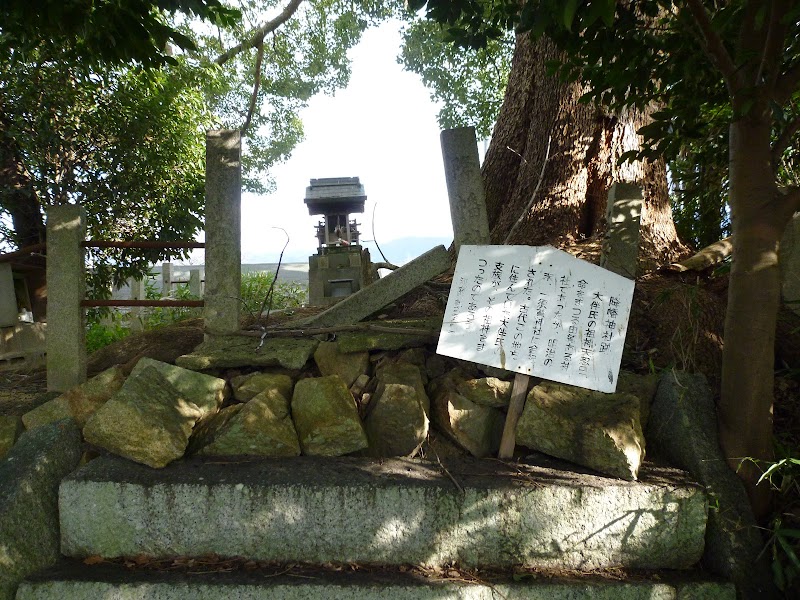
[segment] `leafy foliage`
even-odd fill
[[[437,24],[429,21],[416,19],[404,31],[400,62],[408,70],[421,75],[424,84],[431,90],[432,99],[441,103],[438,120],[443,129],[472,125],[480,139],[489,137],[503,101],[511,65],[514,42],[514,37],[509,31],[497,39],[488,40],[486,46],[481,48],[457,47],[448,41],[446,32]]]
[[[69,46],[83,57],[118,63],[128,63],[134,61],[147,65],[159,65],[176,61],[165,51],[170,43],[188,51],[197,48],[192,40],[169,25],[165,15],[179,12],[220,24],[233,23],[238,17],[238,11],[226,7],[218,0],[95,0],[91,2],[76,0],[4,0],[4,8],[0,16],[1,45],[24,52],[39,49],[42,40],[47,40],[55,46]]]
[[[800,508],[800,454],[796,447],[793,451],[790,447],[778,444],[777,451],[778,458],[772,462],[756,461],[752,459],[745,459],[756,464],[762,473],[758,483],[770,487],[776,494],[778,508],[770,520],[768,530],[769,536],[763,552],[768,552],[771,562],[774,582],[780,590],[788,594],[789,590],[797,591],[797,583],[800,579],[800,523],[798,512]]]
[[[261,41],[232,54],[229,49],[252,44],[272,15],[286,4],[286,0],[242,0],[239,5],[243,18],[235,24],[202,29],[195,23],[185,23],[183,30],[187,36],[194,36],[199,50],[192,58],[206,67],[210,77],[203,90],[219,127],[239,129],[251,115],[242,162],[246,190],[263,193],[274,187],[268,173],[271,166],[289,157],[293,149],[304,137],[299,113],[317,93],[331,94],[348,84],[350,73],[348,50],[357,44],[366,28],[393,14],[393,8],[386,3],[371,0],[354,3],[347,0],[311,0],[301,3],[291,17]],[[250,115],[253,93],[256,88],[255,107]]]
[[[197,73],[182,62],[162,70],[116,69],[95,70],[75,60],[41,51],[29,54],[25,61],[15,50],[2,57],[7,67],[0,74],[0,110],[13,116],[3,134],[13,139],[18,149],[18,168],[24,171],[31,190],[42,206],[81,202],[86,208],[89,234],[94,239],[145,239],[180,240],[190,238],[201,228],[204,202],[204,129],[211,125],[211,116],[195,86],[199,84]],[[89,280],[94,297],[108,297],[109,287],[146,270],[149,263],[170,257],[166,251],[137,252],[115,250],[91,252],[90,259],[93,270]],[[0,217],[9,210],[6,197],[16,191],[3,185],[0,189]]]
[[[763,64],[756,81],[733,100],[719,65],[708,57],[694,9],[704,10],[710,20],[708,25],[737,64],[753,67],[763,56],[741,43],[740,30],[748,22],[755,34],[770,25],[770,3],[748,0],[726,3],[635,0],[623,2],[616,0],[528,0],[522,3],[511,0],[409,0],[411,10],[426,9],[428,17],[442,25],[446,39],[464,47],[485,49],[509,28],[550,36],[564,52],[566,61],[550,64],[552,72],[567,80],[582,80],[589,89],[583,101],[597,102],[613,110],[626,106],[658,106],[653,122],[640,130],[645,142],[642,151],[624,156],[627,160],[645,156],[664,156],[670,163],[676,209],[676,224],[685,238],[704,246],[730,233],[727,204],[728,125],[758,108],[759,86],[775,80],[779,72],[792,73],[800,61],[800,4],[789,7],[780,25],[785,29],[781,59],[776,67]],[[784,102],[772,101],[764,105],[772,113],[772,143],[782,139],[787,145],[776,158],[778,179],[785,185],[797,185],[798,166],[797,125],[800,114],[800,94],[796,85]]]
[[[249,272],[242,274],[240,295],[244,310],[253,315],[258,314],[271,287],[272,291],[271,310],[301,307],[307,300],[307,287],[295,282],[276,282],[273,288],[274,274],[269,272]]]

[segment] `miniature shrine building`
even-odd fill
[[[316,227],[318,246],[317,254],[309,257],[309,304],[319,306],[329,305],[361,289],[368,282],[369,255],[361,248],[359,225],[351,215],[355,213],[363,213],[367,197],[358,177],[311,179],[304,198],[310,215],[323,215]]]

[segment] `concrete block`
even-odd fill
[[[237,130],[217,130],[207,132],[206,169],[205,246],[206,281],[203,313],[207,332],[220,335],[235,333],[240,329],[241,239],[241,133]]]
[[[365,288],[345,298],[330,308],[315,316],[302,321],[302,325],[320,327],[342,325],[356,323],[382,308],[450,267],[450,257],[444,246],[437,246],[415,259]]]
[[[85,311],[79,304],[86,296],[85,273],[85,251],[81,246],[86,234],[86,216],[83,208],[75,205],[51,206],[47,212],[47,237],[48,243],[47,278],[48,307],[47,358],[47,391],[65,391],[86,381]]]
[[[733,585],[704,577],[701,573],[681,574],[660,572],[653,578],[616,579],[593,575],[572,578],[557,574],[519,575],[518,581],[493,575],[490,582],[421,577],[419,573],[401,573],[396,571],[358,572],[297,568],[281,575],[285,568],[278,566],[247,572],[221,573],[202,573],[146,572],[105,565],[90,568],[67,565],[28,579],[20,587],[16,600],[95,600],[99,598],[118,600],[217,600],[222,597],[242,600],[499,600],[729,600],[735,600]]]
[[[607,229],[602,245],[600,266],[630,279],[635,279],[637,271],[641,215],[643,203],[642,190],[638,185],[617,182],[613,184],[609,192],[606,211]]]
[[[490,244],[490,236],[483,183],[480,170],[480,165],[475,130],[472,126],[441,131],[441,143],[456,252],[462,244],[472,245]]]
[[[395,564],[414,564],[437,567],[453,564],[469,567],[527,567],[589,570],[615,566],[638,568],[686,568],[697,562],[702,554],[706,517],[706,496],[679,471],[653,467],[640,471],[641,482],[635,483],[564,471],[564,463],[514,464],[513,477],[498,475],[499,463],[464,459],[448,461],[446,467],[462,488],[457,488],[436,463],[406,459],[386,459],[379,463],[366,459],[305,457],[240,463],[235,466],[184,461],[157,471],[112,457],[99,457],[63,481],[60,491],[62,552],[69,557],[146,555],[155,557],[216,555],[280,561]]]
[[[47,324],[43,322],[29,323],[19,322],[12,326],[0,328],[0,358],[7,354],[19,356],[44,355],[46,348],[46,328]]]
[[[57,498],[59,481],[76,467],[81,455],[80,431],[72,420],[64,420],[23,434],[0,465],[0,567],[0,600],[13,600],[19,582],[27,576],[55,563],[59,557],[59,532]]]

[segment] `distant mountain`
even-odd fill
[[[452,242],[452,238],[436,237],[408,237],[384,242],[378,241],[381,249],[389,262],[398,265],[404,264],[426,252],[436,246],[441,245],[448,247]],[[362,246],[369,249],[372,261],[382,261],[383,259],[374,242],[362,242]]]
[[[384,242],[379,239],[378,241],[388,261],[398,265],[402,265],[438,245],[449,246],[452,241],[452,237],[448,238],[440,237],[408,237]],[[308,262],[308,256],[316,252],[316,248],[306,253],[295,250],[287,251],[283,257],[283,263],[293,263]],[[246,258],[246,264],[272,264],[277,257],[273,255],[251,255]],[[368,248],[373,261],[382,261],[383,259],[378,251],[374,242],[362,242],[362,246]]]

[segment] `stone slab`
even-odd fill
[[[59,556],[59,544],[57,495],[60,480],[77,466],[81,453],[80,432],[73,420],[63,420],[23,434],[0,465],[0,600],[13,599],[18,583],[27,576],[55,563]]]
[[[221,465],[190,458],[157,471],[113,457],[99,457],[63,481],[60,491],[62,553],[69,557],[146,555],[154,557],[217,555],[265,560],[439,566],[458,564],[467,567],[527,567],[589,570],[615,566],[638,568],[686,568],[696,563],[702,554],[706,519],[706,496],[678,470],[643,467],[638,484],[563,470],[565,464],[539,457],[536,464],[505,465],[495,461],[454,459],[445,463],[450,475],[459,482],[460,490],[436,463],[410,459],[319,458],[311,457],[260,460]]]
[[[365,288],[347,297],[321,313],[300,322],[303,326],[325,327],[357,323],[449,268],[450,264],[450,256],[444,246],[437,246]]]
[[[706,578],[700,573],[676,573],[659,572],[657,578],[632,577],[627,579],[616,579],[593,575],[569,577],[546,574],[517,579],[492,577],[491,582],[442,580],[420,577],[418,573],[378,572],[357,572],[305,569],[295,573],[279,574],[284,568],[279,565],[261,572],[191,574],[133,571],[109,565],[101,565],[90,568],[74,565],[66,565],[33,577],[20,586],[17,600],[93,600],[100,598],[119,600],[217,600],[224,597],[242,600],[496,600],[659,600],[735,600],[735,590],[731,584]]]
[[[434,317],[425,319],[401,319],[376,321],[372,323],[388,328],[407,329],[409,333],[396,333],[371,330],[348,332],[337,333],[337,346],[340,353],[352,353],[379,350],[387,351],[408,348],[416,348],[437,342],[443,319]]]
[[[259,338],[235,335],[233,336],[210,336],[190,354],[178,357],[175,364],[180,367],[193,370],[201,370],[217,368],[233,368],[245,366],[278,367],[293,370],[302,369],[317,347],[320,341],[309,338],[296,339],[276,338],[267,339],[258,351]]]

